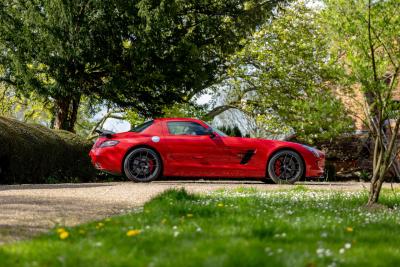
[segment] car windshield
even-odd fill
[[[129,131],[133,132],[141,132],[143,131],[153,124],[154,121],[152,120],[150,121],[144,122],[144,123],[134,127]]]
[[[220,136],[225,137],[229,136],[228,135],[221,131],[213,127],[207,123],[204,123],[207,125],[215,132]]]

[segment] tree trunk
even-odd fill
[[[369,195],[367,206],[371,206],[377,203],[378,201],[382,186],[384,180],[384,176],[382,177],[377,177],[374,182],[371,182],[370,190]]]
[[[77,120],[78,111],[80,103],[80,96],[72,99],[71,108],[71,110],[69,119],[69,123],[70,129],[68,129],[72,132],[74,132],[74,127]]]
[[[230,105],[224,105],[218,106],[214,108],[205,115],[204,114],[203,119],[214,119],[214,117],[215,117],[226,111],[230,109],[239,109],[239,107],[232,105],[228,104]]]
[[[68,128],[67,121],[69,108],[70,100],[69,98],[60,98],[55,101],[56,111],[56,113],[54,127],[56,129],[60,129],[65,130]]]
[[[375,133],[375,142],[373,161],[373,173],[371,179],[371,183],[368,202],[367,205],[372,206],[378,202],[383,182],[384,182],[388,171],[392,165],[398,154],[397,147],[397,138],[399,130],[400,124],[400,118],[396,120],[397,121],[393,129],[389,122],[389,124],[385,126],[384,124],[380,123],[377,124],[377,129],[381,130]],[[384,133],[393,133],[389,137]],[[395,146],[396,148],[395,152],[394,150]]]
[[[56,99],[55,103],[56,107],[56,114],[55,118],[54,127],[55,129],[64,130],[72,132],[74,132],[74,127],[77,119],[77,115],[79,107],[80,101],[80,94],[79,96],[69,97],[64,97]]]

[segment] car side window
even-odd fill
[[[194,122],[168,122],[167,125],[170,134],[175,135],[205,135],[206,133],[206,128],[199,124]]]
[[[134,132],[141,132],[145,130],[153,124],[155,122],[152,120],[150,121],[148,121],[140,125],[134,127],[129,131]]]

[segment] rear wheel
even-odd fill
[[[292,184],[299,180],[302,176],[304,172],[304,165],[300,155],[294,151],[288,150],[283,150],[278,152],[269,160],[268,165],[268,175],[275,183],[280,184]]]
[[[158,178],[161,174],[161,160],[157,153],[153,150],[148,148],[137,148],[130,152],[126,157],[124,163],[124,172],[127,177],[131,180],[137,182],[149,182],[154,180]]]

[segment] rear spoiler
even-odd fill
[[[95,130],[95,132],[99,134],[99,136],[105,137],[107,138],[111,138],[113,134],[114,134],[116,133],[111,131],[105,130]]]

